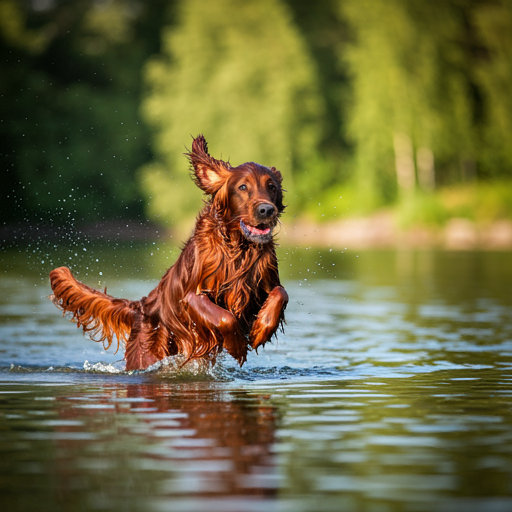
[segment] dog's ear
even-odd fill
[[[285,207],[283,203],[283,194],[284,190],[282,188],[282,184],[283,178],[281,172],[276,169],[275,167],[271,167],[270,170],[271,174],[278,183],[278,187],[276,201],[275,203],[279,213],[281,213],[284,211]]]
[[[271,167],[271,169],[270,169],[272,174],[281,186],[283,179],[281,172],[276,169],[275,167]]]
[[[203,135],[201,133],[197,138],[193,139],[192,150],[186,154],[189,158],[192,166],[192,176],[197,185],[206,193],[212,195],[216,193],[222,186],[231,174],[231,166],[229,163],[214,159],[209,155],[207,143]]]

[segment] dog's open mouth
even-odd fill
[[[272,227],[264,224],[260,224],[256,227],[245,224],[241,219],[240,224],[241,230],[244,236],[249,240],[258,243],[266,243],[272,239]]]

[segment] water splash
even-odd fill
[[[86,360],[83,365],[83,369],[88,372],[104,373],[115,374],[119,374],[124,372],[125,368],[125,362],[123,361],[116,363],[106,363],[100,362],[92,364]]]

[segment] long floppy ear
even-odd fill
[[[281,172],[276,169],[275,167],[271,167],[270,169],[272,174],[276,179],[281,186],[283,179]]]
[[[278,188],[276,201],[276,205],[279,213],[282,213],[286,207],[283,203],[283,194],[284,190],[282,188],[282,184],[283,178],[281,172],[274,167],[270,168],[271,173],[274,177],[278,183]]]
[[[192,177],[199,188],[200,188],[206,193],[212,195],[216,193],[222,186],[231,174],[231,166],[229,163],[214,159],[209,155],[207,143],[203,135],[201,133],[198,137],[193,139],[192,148],[191,152],[186,154],[189,158],[192,166],[193,173]]]

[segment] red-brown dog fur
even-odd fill
[[[241,365],[245,362],[249,347],[257,348],[269,341],[283,323],[288,296],[280,281],[272,231],[284,209],[280,171],[251,162],[236,167],[210,157],[204,136],[200,135],[193,142],[191,152],[187,154],[192,164],[193,179],[209,198],[197,219],[193,235],[186,243],[177,261],[165,274],[155,289],[139,301],[117,299],[77,281],[67,267],[61,267],[50,272],[53,302],[66,313],[71,313],[75,322],[96,341],[103,341],[109,348],[115,336],[125,344],[126,370],[144,369],[169,355],[184,354],[186,360],[218,354],[224,347]]]

